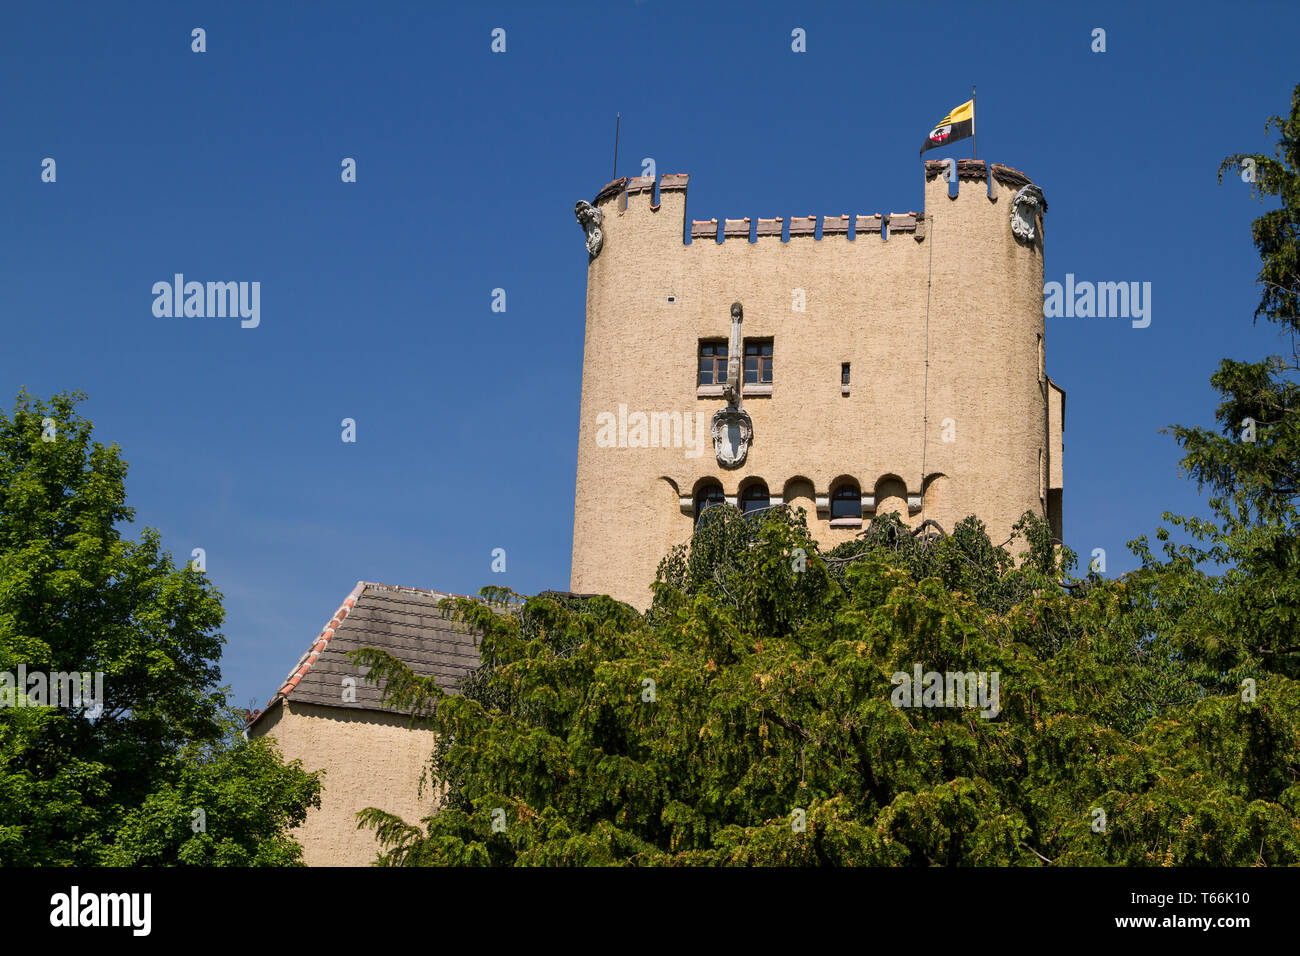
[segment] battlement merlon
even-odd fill
[[[1016,195],[1029,186],[1037,198],[1036,212],[1039,223],[1048,206],[1041,192],[1025,174],[1007,165],[972,159],[955,159],[957,179],[956,197],[950,194],[951,187],[944,177],[950,161],[943,159],[924,162],[925,211],[920,212],[788,217],[788,238],[815,238],[820,224],[821,241],[832,240],[848,241],[850,220],[854,225],[854,242],[868,237],[877,241],[893,238],[910,238],[919,243],[927,239],[927,220],[943,213],[943,206],[956,200],[982,194],[992,206],[1009,210]],[[658,202],[655,202],[655,176],[621,177],[606,184],[597,194],[590,205],[604,217],[615,217],[606,227],[620,228],[613,223],[635,222],[637,231],[648,229],[676,242],[688,243],[703,241],[750,242],[750,217],[723,218],[720,238],[717,218],[688,220],[686,205],[689,174],[675,173],[659,176]],[[756,241],[784,241],[786,217],[759,218],[754,232]]]

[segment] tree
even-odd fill
[[[483,603],[460,599],[446,605],[482,632],[483,665],[453,697],[380,650],[353,652],[384,685],[387,699],[439,734],[429,772],[447,785],[437,812],[416,825],[373,808],[360,815],[384,846],[383,865],[503,865],[959,865],[1281,863],[1300,861],[1295,779],[1300,702],[1291,682],[1265,683],[1271,706],[1256,710],[1210,694],[1183,662],[1151,640],[1141,592],[1124,582],[1056,581],[1073,556],[1051,550],[1047,523],[1028,515],[1019,526],[1027,544],[1018,563],[969,519],[950,536],[912,536],[888,515],[861,541],[822,556],[799,515],[773,508],[760,518],[720,506],[710,510],[690,544],[661,563],[653,606],[645,616],[606,597],[583,599],[541,595],[512,610],[494,590]],[[928,673],[999,675],[993,707],[898,706],[897,690],[918,664]]]
[[[273,761],[259,750],[243,755],[228,742],[225,692],[219,686],[221,596],[202,573],[187,565],[177,569],[154,529],[145,528],[137,541],[123,540],[120,529],[135,517],[125,502],[126,465],[116,444],[106,447],[92,438],[93,424],[76,413],[82,392],[58,394],[47,403],[21,392],[11,416],[0,411],[0,671],[45,674],[102,673],[103,699],[67,701],[60,707],[18,707],[12,679],[0,715],[0,863],[27,865],[89,865],[123,858],[116,847],[123,818],[137,836],[142,825],[134,813],[200,780],[192,761],[195,750],[216,747],[232,774],[231,787],[251,786],[273,779]],[[315,799],[307,777],[299,769],[280,781],[276,801],[289,794],[296,801]],[[241,843],[249,859],[257,858],[261,831],[248,830]],[[181,862],[181,858],[158,853],[152,862]],[[183,824],[189,828],[192,808],[184,808]]]
[[[242,720],[231,711],[224,723],[224,734],[215,746],[188,745],[178,754],[179,772],[175,780],[165,780],[138,806],[128,812],[104,861],[111,865],[142,866],[179,864],[199,866],[285,866],[302,864],[302,848],[287,832],[304,821],[308,807],[319,805],[320,785],[316,775],[304,773],[299,759],[285,765],[272,738],[242,739]]]
[[[1253,319],[1270,321],[1290,344],[1290,356],[1272,355],[1256,363],[1224,359],[1210,381],[1222,399],[1215,412],[1218,429],[1171,425],[1170,430],[1185,452],[1181,467],[1202,487],[1210,488],[1211,520],[1165,513],[1164,519],[1190,536],[1188,543],[1173,545],[1169,529],[1161,528],[1156,537],[1164,542],[1164,562],[1152,557],[1145,537],[1134,542],[1157,601],[1165,605],[1176,651],[1203,666],[1203,680],[1219,674],[1219,686],[1225,689],[1263,672],[1300,679],[1300,450],[1300,353],[1295,339],[1300,323],[1300,86],[1293,89],[1290,116],[1272,116],[1265,122],[1265,134],[1276,127],[1279,136],[1273,155],[1237,153],[1224,159],[1218,174],[1235,173],[1249,162],[1256,175],[1251,194],[1279,198],[1280,204],[1252,222],[1252,238],[1261,258],[1260,301]]]
[[[1251,163],[1256,175],[1251,195],[1279,198],[1279,208],[1267,211],[1252,223],[1252,238],[1261,258],[1261,299],[1254,315],[1276,325],[1281,336],[1289,340],[1291,356],[1273,355],[1255,363],[1224,359],[1210,382],[1223,398],[1215,413],[1221,431],[1174,425],[1171,430],[1186,453],[1182,465],[1201,487],[1208,485],[1216,495],[1210,505],[1229,530],[1252,524],[1295,531],[1297,519],[1296,503],[1300,495],[1300,387],[1294,379],[1300,367],[1296,336],[1300,327],[1300,86],[1294,88],[1290,116],[1272,116],[1265,122],[1265,135],[1275,126],[1279,134],[1274,156],[1239,153],[1223,159],[1218,178]]]

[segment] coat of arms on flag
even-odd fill
[[[940,147],[974,135],[974,100],[972,99],[952,110],[930,132],[921,149],[922,154],[929,149]]]

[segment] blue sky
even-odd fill
[[[182,563],[199,546],[227,607],[223,674],[239,704],[263,704],[358,579],[471,593],[490,583],[526,592],[568,587],[587,261],[572,208],[611,179],[614,113],[623,113],[619,175],[638,175],[643,157],[691,177],[690,218],[890,212],[922,207],[918,146],[933,124],[978,84],[979,156],[1022,169],[1046,191],[1047,277],[1152,283],[1152,324],[1143,330],[1117,319],[1050,319],[1047,370],[1067,390],[1065,539],[1081,555],[1105,547],[1110,575],[1134,566],[1123,543],[1155,528],[1160,512],[1204,509],[1162,425],[1211,422],[1215,398],[1207,380],[1222,356],[1253,360],[1282,347],[1271,327],[1251,328],[1258,263],[1248,225],[1262,210],[1240,180],[1215,181],[1224,154],[1265,149],[1264,117],[1289,110],[1300,9],[1290,3],[1045,4],[620,2],[506,5],[375,3],[7,4],[0,19],[0,283],[0,398],[8,409],[21,385],[41,396],[81,387],[99,440],[119,442],[129,463],[128,500]],[[155,318],[151,286],[179,271],[191,279],[260,281],[261,321]],[[357,183],[340,182],[342,158],[356,158]],[[491,551],[506,548],[507,573],[491,573]],[[207,53],[191,52],[192,28],[206,29]],[[357,443],[342,443],[340,421],[356,419]],[[56,159],[57,182],[40,182],[43,158]],[[792,29],[806,30],[807,53],[791,52]],[[491,30],[506,30],[506,52],[491,53]],[[507,311],[491,311],[492,289],[506,289]],[[1090,51],[1095,27],[1106,30],[1106,53]],[[969,141],[929,156],[971,155]]]

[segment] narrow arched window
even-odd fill
[[[770,497],[766,483],[759,481],[750,484],[744,490],[741,496],[740,504],[742,512],[746,514],[770,507]]]
[[[694,511],[697,525],[703,512],[710,507],[723,504],[725,500],[723,490],[720,484],[716,482],[710,482],[699,489],[695,496]]]
[[[846,481],[838,484],[832,493],[830,504],[830,515],[832,519],[843,518],[862,518],[862,505],[860,488],[856,482]]]

